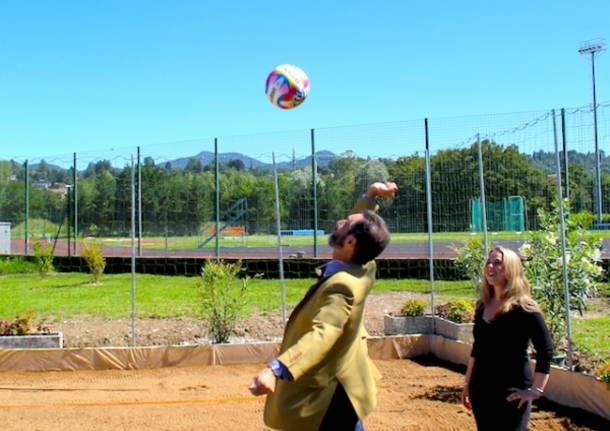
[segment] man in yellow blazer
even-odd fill
[[[367,333],[363,325],[365,301],[374,282],[376,269],[375,259],[389,243],[389,233],[384,221],[370,209],[376,209],[375,196],[393,197],[397,189],[395,183],[373,183],[350,216],[337,222],[335,230],[329,237],[329,245],[333,248],[332,261],[322,268],[321,277],[309,290],[293,311],[287,323],[279,356],[256,376],[248,389],[255,395],[269,394],[266,401],[264,419],[266,425],[278,430],[313,431],[320,430],[347,431],[363,430],[362,421],[376,406],[376,381],[380,374],[368,356]]]

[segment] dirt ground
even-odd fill
[[[131,319],[106,320],[89,316],[46,324],[52,332],[63,331],[65,347],[131,346]],[[204,320],[188,317],[166,318],[136,319],[137,346],[166,345],[189,345],[209,342]],[[407,292],[384,292],[371,294],[367,300],[365,315],[365,326],[370,335],[383,335],[383,316],[387,313],[398,313],[402,304],[409,298],[429,299],[429,295],[418,294]],[[279,312],[256,314],[238,322],[231,342],[274,341],[280,340],[283,333],[283,328]],[[574,360],[577,371],[589,371],[597,367],[595,361],[587,355],[575,352]],[[595,317],[601,313],[594,310],[587,313],[587,317]],[[607,299],[603,298],[603,302],[604,311],[609,305]]]
[[[89,316],[81,317],[48,324],[50,331],[63,331],[65,347],[129,346],[131,342],[131,319],[106,320]],[[150,319],[138,319],[136,323],[138,345],[173,345],[196,344],[208,341],[204,322],[198,319],[187,317],[178,318]],[[397,312],[407,298],[425,296],[410,293],[396,292],[371,294],[367,301],[365,325],[371,335],[383,335],[383,316],[385,312]],[[235,341],[272,340],[282,337],[283,331],[280,314],[276,313],[258,314],[238,322],[235,334]]]
[[[3,431],[39,430],[44,431],[93,430],[127,430],[134,431],[214,429],[244,431],[268,429],[262,423],[263,398],[252,398],[246,388],[252,377],[260,369],[261,365],[237,365],[121,371],[38,372],[0,373],[0,413]],[[470,413],[458,402],[463,375],[433,363],[422,364],[407,360],[375,361],[384,377],[379,385],[378,408],[365,422],[367,431],[408,430],[463,430],[474,429],[474,421]],[[604,424],[591,424],[586,418],[568,417],[561,412],[535,407],[531,420],[530,430],[588,430],[603,429]]]

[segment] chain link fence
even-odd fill
[[[557,176],[559,172],[563,195],[571,199],[572,210],[590,222],[589,227],[604,232],[607,258],[610,205],[610,156],[605,152],[610,142],[610,102],[597,106],[599,153],[595,152],[592,107],[547,111],[398,122],[204,139],[138,147],[93,151],[25,160],[7,157],[0,161],[0,222],[10,224],[10,254],[32,256],[35,243],[52,244],[56,256],[80,256],[83,241],[101,242],[105,256],[144,258],[329,258],[331,251],[325,240],[339,219],[343,219],[371,182],[393,180],[401,187],[394,201],[380,201],[380,211],[392,233],[392,242],[381,258],[416,259],[434,286],[434,277],[448,278],[446,267],[433,268],[436,260],[455,258],[455,248],[473,237],[517,250],[530,232],[539,229],[538,209],[548,210],[558,195]],[[277,174],[278,202],[274,194]]]

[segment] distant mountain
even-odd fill
[[[46,165],[49,172],[59,171],[63,171],[67,169],[57,165],[51,164],[45,162]],[[32,171],[37,171],[42,163],[31,163],[33,164],[29,164],[29,170]]]
[[[337,158],[338,156],[331,152],[326,150],[316,151],[316,158],[318,167],[326,167],[331,162]],[[306,168],[311,167],[311,156],[303,158],[294,160],[294,164],[296,168]],[[282,162],[277,164],[278,169],[293,169],[293,162],[291,161],[289,162]]]
[[[219,153],[220,162],[225,164],[232,160],[241,160],[247,169],[253,169],[258,167],[265,166],[265,164],[255,159],[240,153]],[[193,157],[200,160],[203,166],[207,165],[214,162],[214,152],[203,151],[194,156],[179,158],[170,162],[172,168],[184,169],[187,165],[189,160]]]
[[[220,162],[225,164],[233,160],[242,160],[246,169],[267,168],[272,168],[272,163],[265,163],[243,154],[231,152],[229,153],[219,153]],[[170,162],[172,168],[184,169],[187,165],[189,160],[193,157],[200,160],[204,166],[214,162],[214,152],[203,151],[192,157],[185,157],[176,159]],[[315,153],[317,161],[319,167],[325,167],[339,156],[329,151],[322,150]],[[295,160],[294,164],[296,168],[306,168],[311,166],[311,156]],[[278,169],[290,169],[294,166],[292,161],[282,162],[277,164]]]

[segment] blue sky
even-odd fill
[[[20,159],[91,151],[104,154],[105,149],[161,144],[170,151],[175,141],[207,142],[214,136],[224,137],[359,124],[542,110],[591,104],[591,62],[577,53],[581,41],[609,37],[610,1],[405,1],[341,1],[277,2],[245,1],[26,1],[7,0],[0,2],[0,156]],[[277,65],[290,62],[304,69],[311,79],[311,96],[298,108],[286,112],[271,105],[264,96],[265,77]],[[598,102],[610,101],[610,53],[602,53],[596,60]],[[288,143],[284,149],[260,139],[256,151],[291,151]],[[254,151],[235,142],[231,150]],[[359,148],[360,152],[376,151],[372,148]]]

